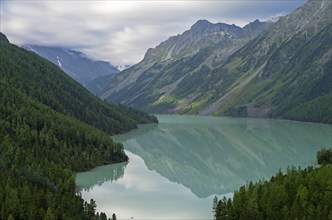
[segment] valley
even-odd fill
[[[183,219],[212,219],[212,203],[214,195],[222,198],[225,194],[229,199],[235,190],[251,181],[256,182],[263,179],[268,180],[280,169],[285,172],[289,166],[304,167],[315,163],[316,151],[322,146],[328,146],[331,142],[331,126],[319,124],[266,119],[252,119],[236,118],[169,115],[157,115],[159,123],[139,126],[137,130],[113,137],[114,140],[123,144],[129,157],[129,163],[99,167],[90,171],[77,174],[76,181],[84,199],[88,201],[93,198],[97,201],[99,211],[116,211],[118,218],[125,219],[132,217],[136,219],[158,219],[162,216],[171,219],[175,217]]]
[[[23,2],[1,1],[0,65],[0,220],[39,219],[43,220],[202,219],[331,219],[332,135],[332,4],[330,0],[267,1],[185,1],[124,1],[29,1]]]

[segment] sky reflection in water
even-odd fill
[[[100,167],[88,172],[77,174],[77,186],[82,189],[82,195],[85,200],[93,198],[97,201],[98,211],[106,212],[110,216],[114,211],[120,220],[132,218],[137,219],[212,219],[211,205],[214,194],[222,195],[233,191],[250,180],[255,181],[263,178],[268,179],[281,168],[285,170],[288,165],[304,167],[311,164],[315,164],[316,151],[323,146],[331,146],[331,125],[326,125],[275,120],[219,118],[190,116],[179,116],[159,115],[159,125],[143,125],[138,129],[127,134],[114,137],[116,141],[123,143],[130,159],[129,164],[125,163]]]

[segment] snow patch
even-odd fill
[[[129,68],[129,66],[127,65],[120,65],[122,66],[118,66],[117,68],[120,72],[124,70]]]
[[[57,56],[57,62],[60,67],[62,67],[62,65],[59,59],[59,56]]]

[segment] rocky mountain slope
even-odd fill
[[[287,118],[300,120],[332,123],[332,107],[331,64],[331,2],[327,0],[310,0],[295,11],[270,25],[256,21],[249,24],[242,29],[233,25],[213,24],[203,20],[198,22],[181,35],[170,38],[155,48],[148,50],[142,62],[118,74],[101,96],[111,102],[120,102],[152,112],[189,114]]]
[[[177,84],[181,82],[183,78],[201,67],[204,63],[212,68],[227,59],[228,56],[241,47],[260,32],[266,29],[270,25],[257,20],[242,28],[234,25],[230,25],[221,23],[213,24],[205,20],[200,20],[189,29],[182,34],[170,38],[153,49],[148,50],[143,60],[138,64],[122,72],[113,78],[112,82],[101,96],[112,102],[120,102],[139,107],[149,107],[145,109],[159,112],[160,107],[158,100],[160,100],[176,90]]]
[[[46,59],[57,65],[65,72],[74,79],[84,86],[88,84],[96,78],[100,76],[111,75],[120,71],[108,62],[102,61],[93,60],[83,53],[78,51],[60,47],[53,47],[33,45],[23,45],[22,47],[26,49],[34,52]]]
[[[331,106],[332,102],[331,53],[332,49],[331,34],[331,1],[313,1],[308,2],[292,13],[282,18],[267,31],[239,50],[222,66],[218,70],[226,79],[231,81],[230,86],[226,87],[216,101],[199,113],[208,114],[212,112],[217,115],[245,116],[254,117],[268,117],[286,118],[309,121],[332,122],[332,111]]]

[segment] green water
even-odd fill
[[[119,219],[180,219],[212,219],[211,205],[213,196],[228,194],[247,182],[262,179],[268,179],[280,169],[284,170],[289,166],[299,166],[303,167],[316,164],[315,156],[318,148],[331,146],[332,138],[332,129],[329,125],[265,119],[244,119],[166,115],[158,115],[159,124],[145,125],[127,134],[114,137],[114,140],[123,143],[130,159],[129,163],[125,163],[100,167],[85,173],[78,173],[76,181],[84,199],[88,200],[93,197],[97,202],[98,210],[110,214],[116,212]]]

